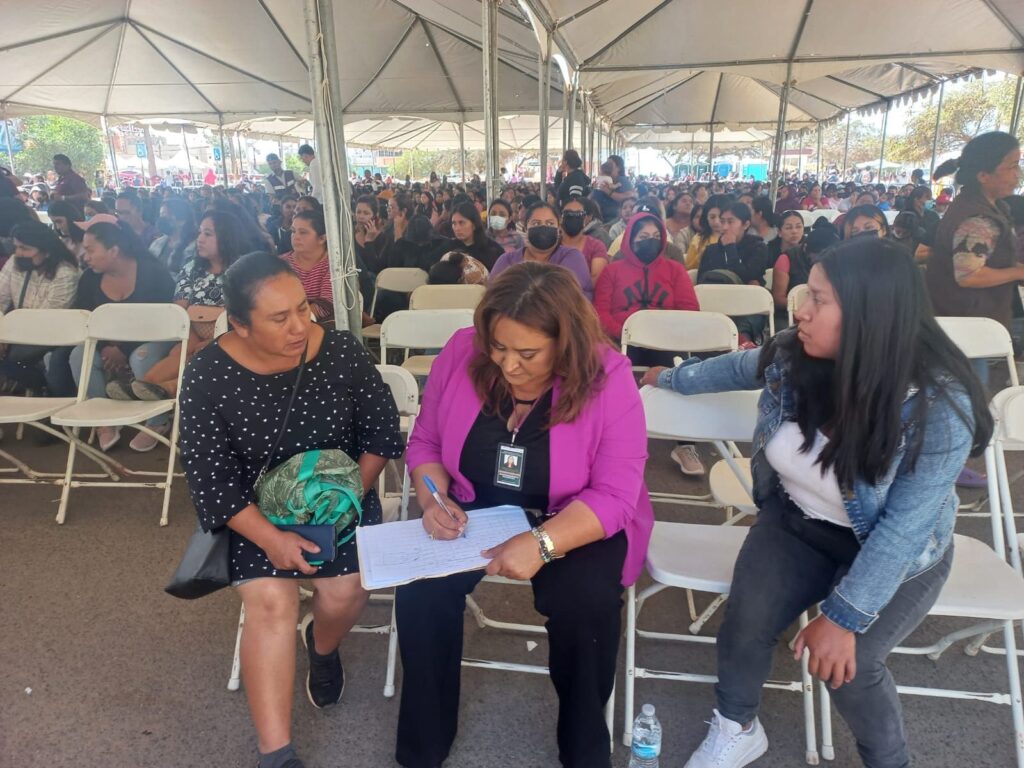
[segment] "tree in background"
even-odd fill
[[[78,120],[61,116],[32,116],[21,120],[20,138],[23,148],[14,158],[19,173],[45,174],[52,166],[52,157],[56,154],[64,154],[69,157],[76,171],[90,182],[96,169],[104,169],[104,148],[100,129]]]
[[[847,167],[852,168],[856,165],[871,160],[877,160],[881,150],[881,131],[858,117],[850,120],[849,143],[849,150],[847,158]],[[822,145],[823,169],[835,167],[842,170],[844,157],[846,150],[847,123],[844,119],[837,121],[823,129]],[[810,131],[806,139],[808,146],[816,146],[816,131]]]

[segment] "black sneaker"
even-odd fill
[[[302,637],[307,650],[308,666],[306,685],[307,697],[316,708],[321,709],[335,705],[341,700],[345,683],[345,677],[339,651],[323,656],[316,653],[313,638],[313,621],[311,613],[304,619]]]
[[[288,759],[280,768],[305,768],[305,764],[297,757],[293,757]],[[255,768],[261,768],[258,761]]]

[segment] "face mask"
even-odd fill
[[[528,230],[527,234],[529,243],[538,250],[545,251],[552,249],[556,244],[558,240],[558,228],[553,226],[534,226]]]
[[[497,231],[505,230],[507,225],[508,220],[506,217],[492,214],[488,219],[490,229]]]
[[[22,272],[27,272],[32,271],[35,267],[35,263],[31,257],[15,256],[14,259],[16,269]]]
[[[581,233],[584,227],[584,222],[585,214],[582,212],[569,212],[562,215],[562,228],[565,233],[571,237],[575,237]]]
[[[661,250],[661,242],[660,238],[651,238],[635,242],[632,247],[634,253],[641,262],[645,264],[650,264],[659,254]]]
[[[160,216],[156,223],[156,227],[159,232],[164,235],[170,235],[174,233],[175,226],[174,225],[174,220],[169,217]]]

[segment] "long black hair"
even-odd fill
[[[84,235],[84,230],[78,226],[76,222],[84,221],[84,214],[82,208],[75,202],[68,200],[59,200],[50,204],[47,209],[47,213],[51,220],[57,217],[62,217],[67,220],[68,228],[67,236],[73,243],[77,244],[82,242]]]
[[[936,180],[956,171],[955,182],[968,190],[977,189],[980,184],[976,176],[982,172],[993,173],[1002,162],[1005,156],[1021,146],[1019,141],[1009,133],[994,131],[974,137],[965,145],[959,158],[950,159],[939,165],[934,171],[933,178]]]
[[[203,220],[210,219],[213,224],[216,236],[218,256],[225,271],[241,256],[246,253],[249,246],[245,225],[238,217],[227,211],[216,210],[211,208],[203,215]],[[202,259],[208,269],[209,265],[206,259]]]
[[[74,254],[69,250],[56,232],[41,222],[27,222],[16,225],[11,232],[14,240],[44,253],[46,257],[37,268],[47,279],[53,279],[60,265],[66,263],[78,269],[78,261]]]
[[[479,246],[486,245],[488,238],[479,212],[473,203],[469,202],[465,202],[453,207],[452,215],[458,214],[469,221],[473,228],[473,244]]]
[[[904,247],[881,238],[856,238],[827,249],[818,262],[832,286],[842,311],[839,352],[835,361],[806,356],[795,332],[780,333],[761,355],[762,370],[780,351],[787,360],[796,392],[797,422],[804,437],[803,451],[811,450],[818,428],[830,433],[830,438],[820,457],[822,471],[832,467],[842,488],[849,489],[858,478],[874,484],[891,466],[903,437],[902,407],[912,387],[920,390],[910,419],[918,426],[907,449],[912,465],[920,455],[931,397],[950,399],[949,388],[962,389],[970,398],[970,413],[964,413],[954,404],[960,418],[973,429],[972,457],[984,451],[994,429],[984,390],[966,357],[937,324],[919,270]]]

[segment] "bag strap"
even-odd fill
[[[272,448],[264,464],[261,469],[254,485],[258,485],[260,480],[269,468],[283,437],[287,424],[295,402],[300,385],[306,361],[308,349],[308,344],[304,347],[299,366],[286,410],[280,427]]]
[[[19,309],[23,307],[24,302],[27,291],[34,269],[26,272],[24,280],[21,289],[17,307]]]

